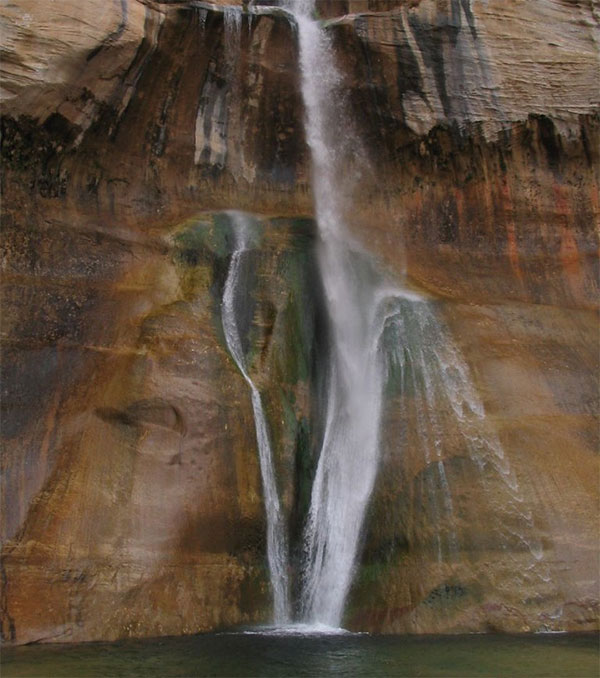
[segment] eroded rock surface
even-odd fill
[[[21,0],[1,8],[2,38],[3,420],[3,634],[11,642],[86,640],[183,633],[267,620],[270,612],[260,477],[248,389],[226,350],[220,323],[220,300],[231,249],[225,208],[263,214],[248,294],[247,347],[252,374],[265,398],[293,545],[298,548],[318,433],[319,362],[327,352],[327,333],[315,260],[311,194],[294,32],[286,13],[257,6],[252,14],[223,4],[142,1],[45,3]],[[463,356],[531,518],[524,537],[541,544],[544,568],[527,577],[532,551],[492,528],[512,496],[498,480],[484,486],[447,413],[440,411],[444,462],[453,500],[453,515],[444,512],[434,464],[418,452],[419,403],[390,380],[380,477],[370,511],[362,561],[347,612],[350,627],[381,631],[582,630],[598,626],[598,349],[598,7],[596,2],[325,0],[319,4],[346,79],[339,90],[354,113],[361,175],[348,199],[348,223],[392,277],[405,272],[438,300],[434,303]],[[435,536],[453,534],[458,549],[439,558]]]

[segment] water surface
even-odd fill
[[[516,636],[494,635],[444,636],[379,636],[348,634],[309,635],[278,633],[259,633],[254,631],[179,637],[70,645],[38,645],[4,649],[2,655],[2,676],[57,678],[117,677],[180,677],[218,676],[239,677],[258,676],[267,678],[276,676],[423,677],[597,678],[599,674],[598,636],[594,634]]]

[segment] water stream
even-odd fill
[[[233,225],[234,248],[224,289],[222,304],[222,323],[228,349],[250,389],[259,457],[267,525],[267,553],[273,600],[274,622],[278,624],[288,623],[290,615],[288,571],[288,553],[286,531],[279,499],[267,423],[261,397],[247,370],[237,319],[236,306],[246,301],[244,294],[246,290],[241,281],[241,273],[250,248],[252,224],[245,214],[231,211],[229,215]]]
[[[343,168],[347,153],[335,131],[344,128],[346,142],[355,151],[361,147],[341,109],[335,104],[341,77],[336,67],[328,36],[312,18],[313,1],[291,1],[288,5],[297,22],[302,93],[305,107],[305,131],[312,162],[312,178],[316,218],[320,235],[319,262],[329,318],[332,343],[325,431],[314,481],[305,532],[305,558],[301,604],[302,618],[308,622],[340,626],[345,602],[352,579],[366,507],[374,486],[379,460],[379,439],[384,373],[380,344],[384,298],[380,294],[381,283],[374,274],[369,259],[344,226],[343,201],[348,192],[348,177]]]
[[[542,556],[530,511],[524,505],[516,477],[493,430],[487,424],[485,412],[459,350],[428,300],[408,290],[405,281],[389,283],[380,272],[371,255],[352,237],[344,224],[344,201],[350,204],[358,190],[350,159],[366,155],[344,110],[341,78],[327,34],[313,18],[314,0],[287,0],[297,25],[302,94],[305,107],[305,135],[311,152],[313,193],[320,240],[319,261],[330,322],[332,345],[325,432],[313,486],[305,534],[306,549],[301,606],[304,621],[340,626],[355,567],[363,524],[379,466],[383,395],[390,358],[410,365],[414,391],[422,395],[417,405],[419,435],[426,464],[435,468],[439,481],[428,490],[437,513],[449,525],[443,545],[440,530],[436,533],[438,561],[456,558],[459,548],[452,494],[446,472],[443,451],[444,428],[437,412],[449,409],[464,440],[463,446],[477,467],[494,515],[493,527],[504,547],[518,540],[531,554],[528,569],[536,569]],[[392,345],[382,340],[392,324],[397,330]],[[547,576],[542,567],[538,573],[545,581]]]
[[[436,472],[427,474],[427,491],[434,525],[445,525],[435,533],[435,555],[439,563],[457,558],[460,547],[454,515],[454,500],[445,465],[443,444],[445,429],[441,413],[449,413],[462,436],[464,449],[480,471],[481,482],[497,519],[489,528],[496,531],[505,548],[519,539],[531,554],[531,570],[541,558],[541,545],[533,536],[533,517],[524,505],[516,477],[494,432],[488,427],[484,411],[465,362],[431,302],[401,283],[387,281],[373,258],[345,227],[344,210],[357,187],[350,158],[362,155],[360,143],[345,112],[340,87],[342,81],[327,34],[313,18],[314,0],[284,0],[283,5],[292,17],[297,29],[306,140],[310,149],[314,205],[319,237],[318,258],[329,322],[331,350],[327,376],[326,400],[322,405],[324,429],[303,536],[303,560],[300,577],[299,623],[312,628],[339,628],[355,570],[367,508],[375,485],[380,459],[380,434],[384,391],[392,365],[400,371],[401,391],[412,390],[420,445],[426,467]],[[276,625],[290,622],[287,532],[278,496],[268,431],[260,395],[247,372],[235,312],[235,297],[242,294],[238,276],[249,242],[248,226],[242,213],[232,213],[236,242],[223,297],[223,324],[229,350],[250,388],[255,420],[267,519],[267,545]],[[238,30],[237,18],[231,24]]]

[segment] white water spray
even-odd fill
[[[290,615],[287,538],[276,485],[272,453],[261,398],[247,371],[235,311],[240,289],[240,270],[249,247],[250,221],[242,213],[230,213],[235,229],[235,246],[223,296],[222,316],[227,346],[251,391],[267,520],[267,550],[274,601],[274,621],[288,632],[340,629],[345,601],[352,582],[366,510],[375,483],[379,462],[383,391],[392,361],[399,366],[403,390],[409,373],[415,398],[418,431],[426,464],[436,471],[438,482],[426,475],[435,524],[446,524],[445,532],[436,531],[436,555],[439,563],[456,556],[459,548],[454,516],[454,502],[446,471],[442,446],[444,431],[439,411],[451,411],[468,448],[469,455],[480,469],[484,488],[492,483],[487,496],[497,496],[498,481],[504,488],[502,506],[497,505],[498,529],[508,541],[516,536],[529,548],[534,564],[542,557],[539,542],[529,537],[534,528],[530,512],[524,507],[516,478],[494,433],[486,428],[485,414],[462,356],[431,305],[424,297],[407,289],[385,283],[368,254],[345,229],[343,205],[352,177],[347,165],[348,149],[360,149],[339,103],[340,76],[327,35],[311,17],[315,0],[284,0],[297,25],[307,141],[311,151],[313,192],[320,239],[318,257],[330,324],[331,343],[325,408],[325,425],[304,534],[304,562],[301,576],[300,625],[289,626]],[[228,37],[238,39],[240,23],[233,10],[226,17]],[[502,521],[510,515],[522,529],[509,535]]]
[[[244,263],[244,259],[249,250],[251,231],[251,223],[246,215],[232,211],[229,215],[233,225],[234,249],[223,294],[222,307],[222,323],[228,349],[246,382],[250,388],[262,481],[267,527],[267,553],[273,598],[274,622],[278,624],[286,624],[290,618],[288,567],[288,551],[285,526],[277,490],[273,459],[267,424],[260,394],[249,375],[247,369],[235,309],[237,300],[244,290],[240,283],[240,274]]]
[[[435,489],[430,488],[436,514],[444,514],[451,527],[444,548],[440,533],[436,533],[438,561],[457,555],[458,543],[454,528],[453,501],[442,454],[442,431],[436,410],[441,400],[447,400],[469,448],[471,458],[505,488],[505,503],[498,517],[512,513],[525,528],[520,538],[529,548],[536,563],[539,559],[539,545],[526,535],[533,527],[530,513],[522,504],[517,482],[495,434],[486,430],[484,409],[476,393],[463,358],[426,299],[401,287],[387,285],[377,273],[368,254],[355,242],[344,226],[343,205],[352,177],[347,164],[349,147],[360,155],[360,146],[341,110],[339,88],[341,80],[328,37],[313,18],[314,0],[287,0],[287,6],[295,18],[298,31],[306,137],[311,152],[313,193],[320,239],[319,262],[325,292],[332,339],[325,431],[313,486],[305,533],[305,559],[301,604],[303,621],[339,626],[354,571],[365,514],[377,474],[380,452],[379,436],[383,393],[391,347],[383,345],[384,332],[391,321],[411,330],[400,334],[392,352],[406,351],[395,358],[403,363],[410,360],[412,377],[419,370],[421,399],[418,423],[426,462],[435,466],[442,495],[439,503]]]
[[[383,368],[379,350],[379,338],[382,326],[375,297],[376,289],[369,278],[371,272],[365,257],[343,225],[342,196],[345,188],[340,182],[340,157],[343,153],[331,132],[343,123],[333,105],[341,78],[336,68],[328,38],[311,16],[314,2],[291,0],[288,6],[295,17],[298,29],[303,98],[306,112],[305,125],[307,141],[311,152],[315,208],[320,237],[319,261],[329,317],[332,339],[324,437],[315,475],[305,533],[305,562],[302,581],[301,612],[304,622],[340,626],[347,593],[351,584],[366,507],[371,495],[377,473],[382,398]]]
[[[530,553],[528,570],[534,569],[543,581],[547,576],[545,563],[541,563],[542,547],[532,515],[523,498],[517,477],[505,454],[498,436],[487,420],[485,410],[474,384],[468,366],[445,324],[439,319],[434,303],[426,299],[416,302],[393,299],[386,323],[386,351],[387,371],[398,370],[402,394],[410,389],[414,400],[418,440],[427,466],[434,470],[437,481],[431,473],[424,476],[434,521],[438,528],[435,537],[436,554],[439,564],[456,558],[460,547],[456,527],[458,521],[454,514],[454,502],[445,467],[443,444],[449,426],[454,425],[461,438],[461,448],[478,469],[478,479],[491,508],[489,530],[495,533],[500,544]],[[404,386],[410,377],[409,389]]]

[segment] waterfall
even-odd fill
[[[344,201],[351,198],[354,179],[348,158],[361,154],[359,141],[345,116],[339,90],[342,79],[336,67],[329,39],[318,23],[311,18],[315,0],[283,0],[297,26],[306,140],[310,149],[314,203],[319,236],[318,259],[329,320],[331,344],[323,408],[324,428],[303,535],[303,559],[300,576],[299,628],[323,630],[340,627],[346,599],[353,579],[366,512],[378,472],[384,387],[393,367],[399,369],[402,385],[413,392],[419,441],[426,466],[432,469],[426,480],[435,530],[436,561],[440,562],[457,557],[459,549],[453,498],[444,460],[442,413],[448,413],[456,423],[472,461],[478,465],[483,488],[497,514],[493,528],[506,546],[516,538],[531,551],[532,570],[541,559],[541,543],[527,536],[535,530],[531,514],[524,505],[516,477],[494,432],[488,429],[483,408],[464,360],[429,299],[405,287],[385,280],[371,255],[354,239],[344,224]],[[261,397],[247,370],[236,314],[236,304],[242,302],[240,276],[251,241],[251,220],[240,212],[231,212],[235,245],[223,294],[222,321],[228,349],[249,387],[255,423],[267,523],[267,551],[276,625],[290,623],[288,548],[284,520],[278,495],[271,447]],[[237,39],[240,24],[237,12],[230,11],[227,15],[228,37]],[[409,374],[412,385],[405,384]]]
[[[222,323],[227,346],[231,355],[250,389],[255,426],[264,499],[267,528],[267,554],[273,599],[274,623],[279,624],[288,622],[290,616],[288,571],[288,553],[285,527],[277,489],[272,452],[262,400],[259,392],[249,375],[246,364],[236,314],[236,306],[245,290],[239,282],[246,256],[249,251],[252,224],[247,216],[239,212],[229,212],[233,227],[234,248],[224,289],[222,303]]]
[[[459,548],[453,499],[443,457],[443,437],[448,434],[447,426],[454,424],[461,439],[461,448],[478,469],[478,478],[489,506],[493,509],[488,528],[505,548],[514,543],[530,554],[527,570],[534,570],[545,582],[549,576],[542,558],[542,547],[531,512],[526,506],[518,481],[496,433],[487,420],[485,410],[473,382],[468,365],[447,328],[436,312],[434,303],[426,299],[408,301],[391,296],[385,324],[385,356],[388,374],[396,368],[399,372],[403,403],[407,404],[405,382],[410,374],[410,389],[414,400],[419,443],[427,466],[434,470],[438,481],[428,474],[425,481],[431,504],[434,524],[445,525],[445,536],[438,530],[435,535],[437,561],[441,563],[457,557]]]
[[[392,285],[383,279],[370,255],[353,238],[344,225],[344,200],[352,200],[353,178],[349,157],[365,156],[345,114],[339,90],[341,78],[328,37],[311,15],[314,9],[314,0],[285,0],[297,24],[306,138],[311,153],[313,194],[319,234],[319,262],[329,316],[332,344],[323,440],[315,474],[304,536],[305,559],[302,576],[301,617],[307,623],[340,626],[346,598],[352,581],[367,507],[373,490],[379,463],[383,390],[390,360],[411,364],[412,379],[419,370],[420,384],[414,383],[414,389],[422,395],[417,407],[417,422],[426,464],[436,469],[440,491],[430,488],[435,513],[451,524],[444,545],[437,531],[437,559],[441,563],[446,554],[456,556],[458,548],[452,496],[442,454],[442,431],[437,412],[439,402],[446,402],[467,444],[470,456],[480,467],[484,489],[494,484],[486,496],[502,495],[503,506],[495,505],[497,520],[495,527],[506,543],[515,536],[531,550],[533,568],[541,557],[539,542],[526,536],[533,528],[531,513],[524,507],[515,476],[494,433],[487,430],[484,411],[460,352],[425,298],[401,285]],[[522,528],[522,534],[508,535],[502,521],[511,515]],[[383,339],[391,324],[409,331],[398,331],[395,344],[389,347]]]
[[[342,202],[345,187],[340,180],[341,162],[344,153],[333,131],[343,124],[343,112],[335,109],[336,89],[341,81],[327,36],[310,16],[313,6],[311,0],[290,0],[288,6],[296,20],[298,31],[302,91],[305,108],[305,129],[312,160],[312,174],[316,216],[320,236],[319,261],[332,333],[332,351],[329,372],[324,434],[314,480],[304,537],[305,557],[300,605],[303,622],[340,626],[347,593],[351,584],[365,512],[374,485],[378,464],[379,432],[382,404],[383,363],[380,358],[379,339],[382,328],[375,299],[376,288],[371,280],[372,272],[368,259],[344,228]]]

